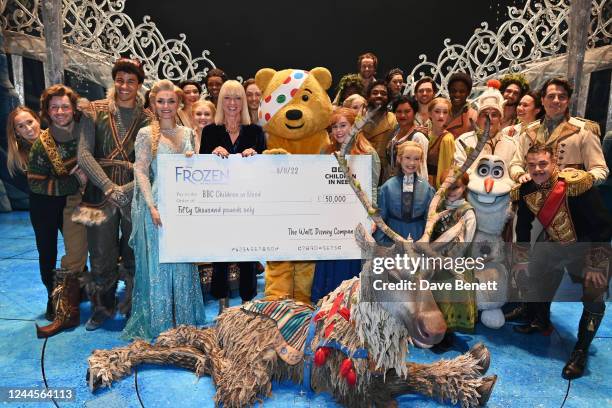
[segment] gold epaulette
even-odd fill
[[[541,125],[541,121],[540,120],[536,120],[534,121],[529,123],[524,129],[524,130],[537,128],[538,127]]]
[[[571,197],[575,197],[580,195],[584,193],[590,189],[593,185],[594,180],[592,175],[586,171],[570,168],[563,170],[559,172],[559,177],[565,180],[567,184],[567,195]]]
[[[599,139],[601,136],[601,132],[600,127],[598,123],[584,118],[578,117],[571,117],[568,122],[571,124],[581,128],[583,128],[595,134]]]
[[[510,192],[510,197],[512,202],[516,202],[520,200],[520,190],[521,184],[515,184],[517,185],[513,186]]]

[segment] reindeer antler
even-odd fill
[[[466,160],[461,168],[448,176],[434,196],[430,205],[424,235],[418,242],[405,239],[390,228],[383,220],[379,213],[378,209],[374,207],[361,187],[359,181],[354,179],[351,175],[346,156],[355,142],[356,136],[373,117],[378,108],[368,112],[365,117],[358,118],[353,125],[339,152],[334,153],[340,167],[353,190],[375,224],[380,229],[395,243],[401,245],[408,254],[413,257],[413,249],[417,249],[431,258],[441,256],[431,246],[423,244],[429,241],[435,222],[443,216],[445,212],[438,212],[437,209],[440,201],[446,194],[447,189],[470,167],[479,155],[489,137],[490,129],[490,120],[487,116],[484,132],[480,130],[474,121],[469,119],[478,136],[478,141],[476,147],[470,151]]]
[[[348,137],[342,145],[340,151],[334,153],[340,167],[353,190],[371,218],[379,229],[381,229],[393,242],[403,244],[407,241],[401,236],[392,230],[383,220],[379,213],[378,209],[374,207],[362,188],[360,183],[352,177],[346,158],[346,156],[351,149],[355,142],[357,135],[368,122],[372,122],[372,118],[379,108],[370,111],[363,117],[358,118],[354,123],[350,130]],[[376,182],[374,179],[372,183]]]
[[[442,212],[438,212],[438,207],[442,198],[446,196],[447,189],[460,177],[466,172],[477,158],[484,147],[490,133],[490,118],[487,116],[485,124],[485,128],[484,132],[477,126],[473,119],[470,118],[471,124],[478,136],[478,141],[476,147],[470,151],[465,161],[461,167],[446,178],[434,196],[429,207],[427,220],[423,236],[419,240],[416,244],[418,249],[429,254],[431,252],[429,246],[421,244],[429,242],[435,223],[441,218]]]

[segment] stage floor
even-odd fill
[[[488,407],[561,407],[567,395],[564,407],[594,407],[612,406],[612,318],[607,315],[591,348],[587,375],[570,383],[560,377],[561,370],[572,349],[582,308],[579,303],[555,303],[553,307],[553,319],[556,329],[551,336],[525,336],[514,333],[509,325],[497,331],[487,329],[479,324],[475,335],[460,335],[457,349],[438,356],[429,350],[411,349],[410,360],[428,363],[443,358],[451,358],[478,342],[485,342],[491,353],[490,373],[499,377]],[[190,372],[169,367],[143,366],[138,368],[137,376],[132,375],[113,385],[112,389],[104,389],[93,394],[88,390],[85,378],[87,359],[93,349],[104,349],[127,344],[118,337],[125,323],[119,316],[95,332],[86,332],[83,325],[90,315],[88,302],[81,305],[81,326],[51,338],[47,342],[44,360],[45,372],[49,387],[73,387],[76,394],[76,402],[59,402],[60,407],[112,408],[117,407],[212,407],[215,390],[209,377],[198,379]],[[41,353],[44,341],[36,338],[34,323],[47,324],[43,317],[46,293],[40,280],[34,237],[27,212],[0,213],[0,387],[44,387],[41,365]],[[265,401],[265,407],[337,407],[329,395],[310,396],[300,392],[300,388],[291,383],[274,384],[272,397]],[[442,405],[418,396],[404,396],[398,400],[401,407],[437,407]],[[209,301],[206,308],[207,320],[212,323],[217,311],[217,302]],[[52,406],[47,403],[9,403],[8,407]],[[258,291],[263,292],[263,280],[260,275]],[[239,298],[233,298],[231,304],[239,304]]]

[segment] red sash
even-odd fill
[[[549,194],[546,198],[544,203],[537,215],[538,219],[545,229],[547,228],[554,218],[558,211],[565,198],[566,188],[566,183],[563,179],[559,179]]]

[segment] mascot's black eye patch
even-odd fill
[[[302,98],[303,101],[306,102],[309,100],[309,95],[303,95]],[[309,93],[311,94],[313,93],[310,89],[306,88],[304,88],[304,91]]]

